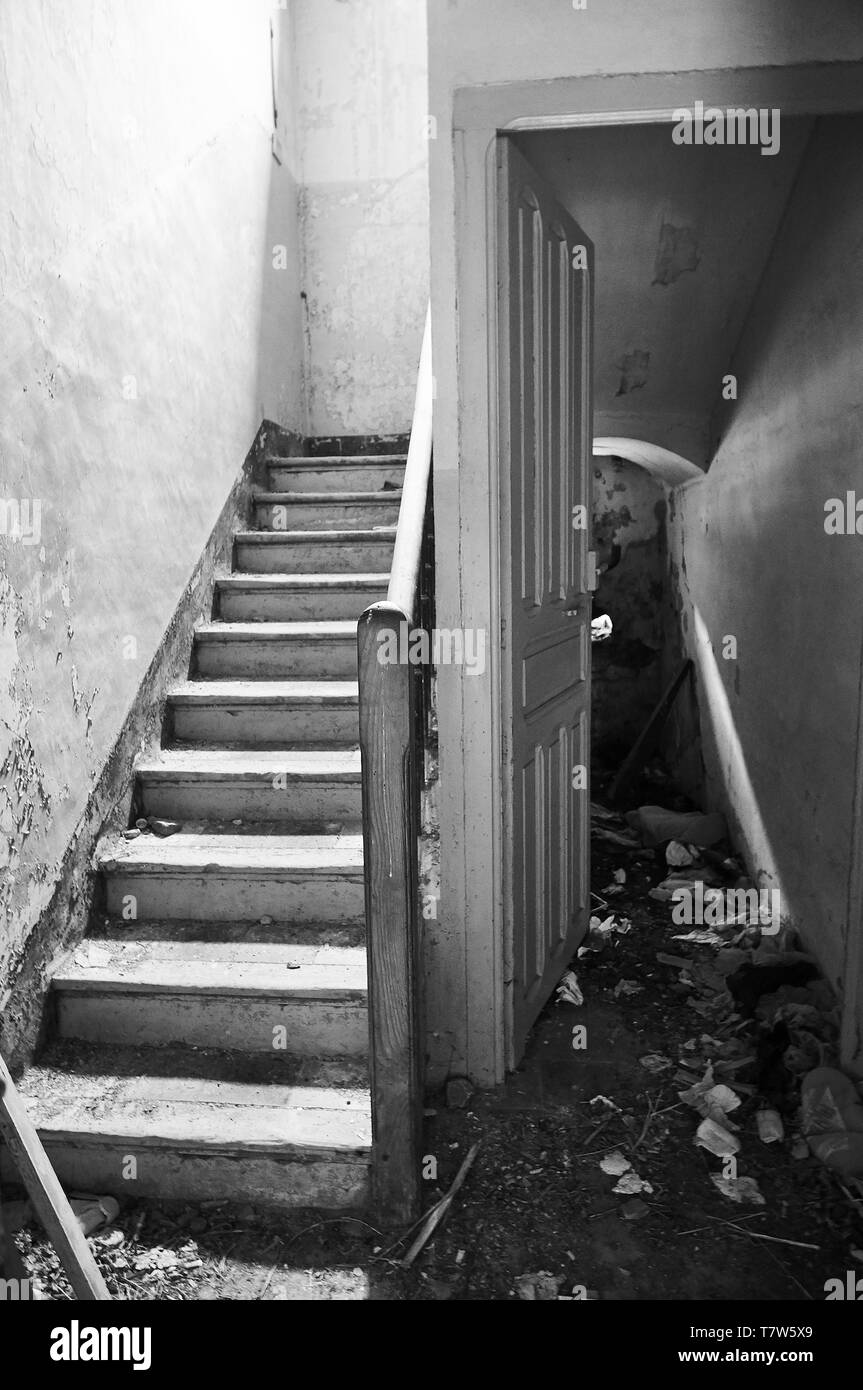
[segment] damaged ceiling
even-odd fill
[[[669,124],[606,127],[519,135],[518,145],[594,243],[596,255],[594,354],[595,429],[598,434],[630,435],[669,448],[702,465],[706,464],[710,417],[720,398],[722,383],[771,248],[812,126],[808,117],[782,120],[780,150],[772,157],[751,146],[682,146],[672,143]]]

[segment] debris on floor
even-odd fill
[[[573,970],[568,970],[561,979],[556,989],[557,1002],[562,1003],[569,1003],[579,1007],[583,1005],[584,999],[576,974]]]

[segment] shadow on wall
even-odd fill
[[[611,638],[592,647],[592,757],[601,765],[613,770],[623,760],[660,696],[663,668],[666,557],[665,536],[666,501],[663,486],[640,466],[620,458],[594,456],[593,533],[600,575],[593,608],[594,617],[607,613],[614,624]]]

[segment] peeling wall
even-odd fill
[[[297,166],[300,195],[308,432],[313,435],[400,433],[409,428],[428,292],[427,80],[425,0],[294,0]]]
[[[664,643],[664,597],[666,568],[664,522],[666,508],[664,488],[644,470],[622,459],[593,457],[593,541],[601,567],[608,564],[616,546],[621,550],[618,563],[600,575],[593,606],[594,616],[607,612],[614,624],[611,638],[592,645],[591,754],[615,769],[637,738],[660,694]]]
[[[675,491],[668,524],[671,574],[687,652],[693,657],[707,775],[706,800],[727,812],[752,867],[767,887],[781,889],[783,909],[817,953],[832,984],[841,987],[848,926],[847,904],[861,645],[860,593],[863,589],[863,537],[825,532],[825,502],[860,488],[863,439],[860,366],[863,337],[863,117],[820,120],[733,363],[741,393],[720,424],[720,441],[708,475]]]
[[[299,424],[300,326],[297,273],[273,270],[272,241],[296,238],[296,195],[289,170],[272,159],[271,8],[257,0],[80,0],[66,7],[46,0],[7,0],[0,11],[0,142],[7,217],[0,222],[0,784],[0,999],[28,938],[46,914],[111,752],[265,415],[287,426]]]

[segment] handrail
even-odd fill
[[[418,371],[414,408],[387,600],[412,618],[415,604],[425,518],[432,450],[432,432],[434,387],[432,367],[431,320],[429,305],[426,316]]]
[[[407,632],[423,618],[423,556],[428,535],[429,487],[431,472],[433,390],[430,317],[427,312],[417,380],[416,394],[387,600],[370,606],[360,617],[357,632],[369,1025],[369,1060],[372,1106],[372,1201],[382,1221],[412,1221],[419,1207],[423,1079],[423,1037],[420,976],[422,915],[419,909],[418,852],[420,829],[420,787],[428,671],[406,660]]]

